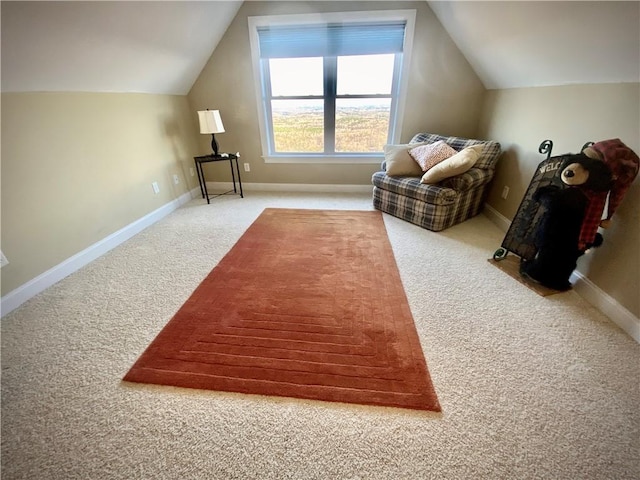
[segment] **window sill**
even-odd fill
[[[263,156],[265,163],[278,163],[301,164],[379,164],[384,160],[384,156],[381,152],[380,154],[360,155],[329,156],[321,155],[279,155]]]

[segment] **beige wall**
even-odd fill
[[[262,158],[247,17],[251,16],[346,11],[404,9],[417,9],[417,14],[407,100],[401,141],[406,142],[416,133],[424,131],[465,136],[475,136],[485,90],[480,81],[425,2],[248,2],[244,3],[190,92],[188,98],[193,111],[207,108],[220,110],[226,132],[216,136],[222,151],[241,152],[243,161],[251,163],[251,173],[242,173],[244,182],[264,183],[339,184],[370,184],[372,173],[379,169],[379,165],[291,164],[265,164]],[[210,165],[208,176],[225,182],[230,175],[224,165]],[[201,136],[199,146],[202,153],[210,151],[210,136]]]
[[[480,131],[481,136],[500,141],[505,152],[499,163],[488,203],[508,219],[513,219],[538,163],[546,158],[537,151],[542,140],[551,139],[554,143],[552,155],[578,151],[585,142],[619,138],[636,153],[640,153],[640,83],[625,84],[581,85],[487,91]],[[613,226],[604,232],[605,244],[580,259],[578,270],[637,317],[640,317],[640,176],[635,181],[613,218]],[[504,185],[511,187],[507,201],[499,197]]]
[[[195,120],[184,96],[129,94],[65,93],[20,93],[2,95],[2,182],[1,186],[2,248],[10,263],[2,269],[2,296],[91,245],[187,192],[187,181],[190,189],[197,187],[197,178],[190,176],[189,170],[196,147]],[[150,184],[157,180],[161,192],[155,195]],[[180,184],[174,185],[172,179],[174,173],[180,176]]]

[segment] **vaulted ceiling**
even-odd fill
[[[615,2],[604,1],[568,2],[549,1],[515,2],[429,2],[431,8],[488,89],[494,89],[588,83],[640,82],[640,1]]]
[[[141,92],[150,93],[187,94],[240,7],[242,1],[186,2],[2,2],[0,12],[2,19],[2,92],[37,91]],[[431,8],[488,89],[587,83],[640,82],[640,2],[536,2],[456,2],[427,1]]]
[[[111,2],[1,2],[2,29],[2,91],[53,91],[130,92],[176,94],[187,94],[243,2],[168,2],[160,1],[138,2],[119,1]]]

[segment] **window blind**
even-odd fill
[[[403,45],[406,21],[339,24],[294,25],[258,27],[260,58],[281,58],[335,56],[399,53],[403,51]]]

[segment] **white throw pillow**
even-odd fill
[[[409,154],[409,150],[425,143],[413,143],[411,144],[389,145],[384,145],[384,151],[386,166],[386,174],[390,176],[420,176],[424,173],[421,168]]]

